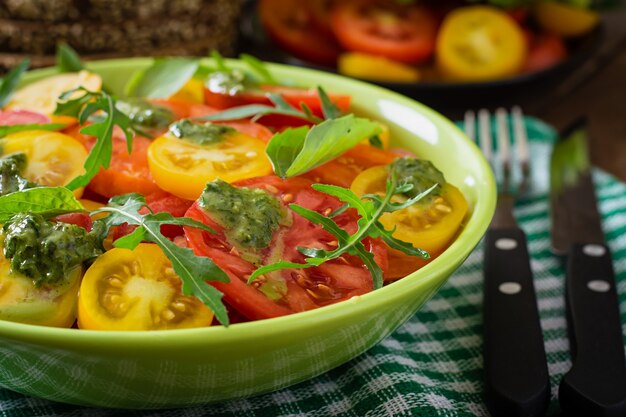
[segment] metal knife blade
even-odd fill
[[[584,120],[578,120],[561,134],[560,139],[554,146],[551,162],[551,227],[552,249],[555,254],[565,255],[574,243],[605,243],[590,169],[591,165],[588,155],[588,146]]]
[[[563,378],[559,387],[559,401],[564,412],[573,415],[626,416],[626,361],[615,279],[610,251],[604,240],[590,168],[585,121],[578,121],[564,131],[554,149],[551,160],[551,196],[552,246],[556,254],[566,254],[565,299],[572,368]]]

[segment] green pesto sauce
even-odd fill
[[[17,153],[1,157],[0,158],[0,196],[25,189],[34,187],[37,185],[30,182],[21,176],[21,174],[25,168],[27,163],[26,155],[22,153]]]
[[[397,176],[398,184],[408,183],[413,185],[413,188],[403,194],[408,198],[412,198],[429,189],[435,184],[439,184],[428,196],[428,200],[439,195],[443,186],[446,182],[443,173],[436,168],[430,161],[421,159],[405,157],[396,159],[390,166],[390,169],[395,170]]]
[[[2,226],[4,257],[11,262],[11,268],[12,272],[20,273],[32,279],[36,287],[44,285],[63,285],[70,271],[77,266],[101,254],[102,250],[95,234],[88,233],[80,226],[58,222],[50,222],[40,215],[36,214],[21,213],[14,216]]]
[[[235,129],[231,127],[223,125],[209,123],[197,124],[199,123],[194,123],[187,119],[183,119],[170,126],[169,131],[175,137],[200,145],[208,145],[218,143],[222,141],[226,135],[235,131]]]
[[[234,95],[241,93],[246,90],[252,89],[258,87],[258,83],[251,79],[242,70],[234,69],[228,72],[224,71],[216,71],[211,73],[206,80],[205,84],[209,91],[219,94]]]
[[[284,216],[284,210],[278,199],[264,190],[253,188],[238,188],[218,179],[207,184],[199,200],[200,206],[209,213],[218,223],[224,227],[226,236],[232,243],[245,249],[260,249],[267,248],[271,242],[273,233],[279,228]]]
[[[116,105],[117,109],[129,117],[134,124],[147,128],[156,129],[166,127],[175,120],[175,114],[167,107],[152,103],[144,99],[138,98],[126,98],[117,100]]]

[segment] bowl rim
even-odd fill
[[[275,318],[233,324],[228,327],[220,326],[186,329],[135,331],[114,331],[80,330],[73,328],[55,328],[0,320],[0,337],[35,343],[45,342],[48,346],[82,349],[90,347],[98,350],[116,348],[122,348],[140,352],[147,346],[168,349],[174,346],[212,345],[217,346],[251,340],[257,337],[265,338],[282,333],[297,331],[316,325],[322,325],[337,316],[362,315],[376,306],[377,300],[406,292],[414,285],[435,281],[437,288],[446,281],[441,276],[449,276],[469,255],[485,233],[495,209],[496,195],[495,181],[490,166],[477,146],[451,121],[427,106],[400,94],[377,85],[317,70],[267,62],[269,69],[297,80],[300,74],[315,76],[321,86],[327,80],[341,83],[359,90],[365,89],[415,109],[448,133],[454,140],[466,144],[469,156],[477,160],[482,181],[475,185],[477,190],[488,191],[480,193],[472,209],[470,217],[461,233],[449,247],[432,262],[418,270],[378,290],[337,303],[307,311]],[[138,69],[153,62],[153,58],[137,57],[94,61],[87,63],[86,68],[94,71],[112,69],[123,71]],[[24,77],[22,85],[59,72],[54,66],[30,71]],[[239,65],[240,60],[228,59],[229,64]],[[203,62],[210,63],[211,59],[203,58]]]

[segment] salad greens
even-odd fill
[[[77,72],[86,69],[77,52],[66,43],[58,43],[56,51],[56,64],[59,71],[64,72]]]
[[[84,211],[84,208],[71,191],[65,187],[36,187],[34,188],[24,188],[8,194],[0,196],[0,224],[4,223],[17,214],[27,212],[41,215],[48,218],[63,214]]]
[[[383,283],[382,271],[374,260],[374,255],[365,249],[362,241],[368,237],[375,238],[380,237],[391,247],[413,256],[418,256],[424,259],[430,258],[428,253],[392,236],[394,231],[386,230],[379,220],[384,213],[392,212],[406,208],[428,195],[436,186],[435,184],[429,189],[402,203],[391,202],[392,197],[399,193],[405,193],[414,188],[412,184],[398,182],[396,173],[392,171],[387,181],[386,188],[386,194],[382,197],[370,193],[361,198],[348,189],[332,185],[316,184],[311,186],[316,190],[336,197],[346,204],[346,208],[355,208],[361,217],[358,222],[358,230],[354,235],[350,235],[336,224],[331,218],[295,204],[288,206],[295,212],[313,223],[321,225],[324,229],[337,238],[338,245],[336,249],[330,251],[321,249],[299,247],[298,250],[307,257],[304,264],[281,261],[258,268],[250,277],[248,281],[250,283],[260,276],[270,272],[292,268],[307,268],[320,265],[330,260],[335,259],[344,254],[358,256],[367,267],[373,278],[374,289],[381,288]]]
[[[8,103],[10,98],[14,92],[17,87],[22,76],[27,70],[30,65],[30,59],[25,59],[17,65],[8,72],[6,76],[2,79],[2,83],[0,85],[0,108],[2,108]]]
[[[126,89],[126,95],[134,97],[157,98],[167,98],[173,95],[183,87],[194,75],[199,67],[199,60],[187,58],[171,58],[156,60],[154,64],[132,78]]]

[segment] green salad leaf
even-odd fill
[[[0,85],[0,108],[2,108],[6,105],[16,89],[18,85],[23,74],[26,72],[30,65],[30,59],[29,58],[23,60],[17,65],[9,71],[3,79]]]
[[[56,64],[58,69],[62,72],[77,72],[86,69],[77,52],[66,43],[62,42],[57,45],[56,54]]]
[[[138,76],[132,77],[130,83],[126,86],[126,91],[129,96],[152,98],[169,98],[181,89],[194,75],[199,67],[199,61],[196,59],[184,58],[170,58],[164,59],[156,60],[153,65],[140,72]]]
[[[359,197],[350,190],[345,188],[332,185],[316,184],[311,186],[316,190],[336,197],[346,204],[346,208],[356,209],[360,216],[357,233],[350,235],[338,225],[332,218],[337,212],[327,216],[292,203],[289,207],[295,212],[313,223],[320,225],[337,239],[338,245],[336,249],[330,251],[321,249],[299,247],[298,250],[307,257],[304,264],[282,261],[260,267],[249,277],[248,284],[260,276],[278,270],[294,268],[306,268],[317,266],[346,254],[358,256],[371,273],[375,290],[382,287],[383,283],[382,271],[375,261],[372,253],[366,250],[363,241],[366,237],[376,238],[380,237],[392,247],[410,255],[428,259],[430,255],[425,251],[415,247],[409,243],[397,239],[392,236],[393,231],[386,230],[379,220],[384,213],[396,211],[407,207],[415,203],[430,193],[437,185],[400,204],[391,202],[392,197],[400,192],[405,192],[413,188],[412,184],[398,183],[396,172],[392,171],[387,181],[385,196],[371,195]]]
[[[276,174],[284,178],[300,175],[337,157],[360,142],[367,138],[380,133],[381,129],[380,125],[365,118],[358,118],[351,114],[335,119],[330,119],[311,127],[306,126],[295,129],[288,129],[273,136],[267,147],[266,152],[274,168]]]
[[[4,125],[0,126],[0,138],[11,134],[24,131],[37,130],[47,130],[52,131],[59,130],[65,127],[65,124],[57,123],[45,123],[43,124],[28,124],[8,125]]]
[[[38,187],[25,189],[1,196],[0,197],[0,224],[4,223],[16,214],[23,213],[28,213],[39,214],[45,217],[53,217],[62,214],[74,212],[84,211],[83,207],[70,190],[64,187]]]
[[[106,117],[100,117],[92,123],[81,128],[80,132],[87,135],[96,136],[96,141],[85,162],[85,173],[73,179],[66,187],[72,190],[86,186],[93,177],[97,174],[101,167],[107,169],[110,165],[112,154],[112,138],[114,126],[121,127],[127,142],[128,153],[132,151],[132,139],[136,130],[130,118],[117,108],[113,97],[104,92],[92,92],[80,87],[62,94],[54,114],[77,117],[82,126],[93,115],[100,112],[104,113]],[[68,99],[77,92],[84,93],[76,98]]]
[[[265,84],[279,84],[278,82],[270,72],[267,68],[264,62],[253,56],[245,53],[239,56],[240,60],[247,64],[247,65],[253,72],[259,76],[261,82]]]
[[[209,258],[196,256],[191,249],[178,246],[160,233],[161,226],[165,224],[195,227],[210,233],[215,233],[212,229],[202,223],[189,218],[177,218],[166,212],[142,214],[138,211],[147,206],[145,198],[138,194],[128,194],[112,198],[107,206],[94,211],[93,214],[100,213],[108,213],[107,217],[94,221],[94,228],[98,227],[102,237],[106,236],[110,228],[125,223],[137,226],[134,232],[114,242],[115,247],[133,249],[142,241],[152,242],[158,245],[171,262],[174,270],[182,281],[182,294],[195,296],[208,306],[222,325],[228,326],[229,322],[227,311],[221,299],[224,295],[205,281],[211,281],[230,282],[229,276]]]

